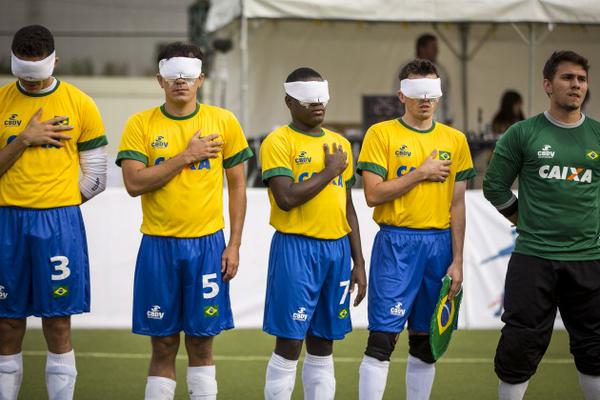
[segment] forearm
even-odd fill
[[[405,175],[386,181],[382,181],[369,188],[365,187],[365,195],[368,206],[373,207],[392,201],[400,197],[410,191],[425,179],[422,173],[417,169]]]
[[[28,145],[20,135],[19,135],[4,148],[0,152],[0,176],[4,174],[20,157],[26,149],[27,149]]]
[[[349,188],[346,195],[350,197],[347,203],[347,207],[346,214],[348,223],[352,231],[348,234],[351,250],[351,256],[355,264],[360,262],[364,262],[364,259],[362,249],[358,220],[353,203],[351,199],[351,191]]]
[[[494,154],[483,181],[483,193],[485,198],[495,207],[501,212],[506,209],[510,213],[504,216],[508,217],[515,211],[507,209],[516,202],[516,196],[511,192],[511,187],[517,175],[519,168],[511,161],[501,156]]]
[[[450,226],[451,230],[452,242],[453,262],[462,265],[463,259],[463,253],[466,221],[465,212],[466,209],[464,199],[463,201],[459,201],[452,205],[450,210],[451,222]]]
[[[137,196],[157,190],[164,186],[188,165],[192,162],[186,158],[185,153],[181,153],[176,156],[165,161],[158,165],[138,169],[125,177],[125,185],[128,192],[131,196]]]
[[[228,185],[228,193],[229,203],[228,205],[230,221],[230,236],[228,245],[231,246],[233,245],[239,247],[241,243],[241,239],[246,210],[246,206],[247,202],[245,185]]]
[[[305,180],[295,183],[291,180],[288,185],[279,190],[273,187],[272,188],[275,199],[279,207],[285,211],[288,211],[309,201],[322,191],[335,177],[334,173],[327,169],[325,169],[320,172]]]

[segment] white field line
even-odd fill
[[[94,352],[78,352],[75,353],[77,358],[95,358],[118,359],[150,359],[150,354],[136,353],[116,353]],[[449,357],[438,360],[438,363],[446,364],[492,364],[494,359],[488,358],[459,358]],[[233,356],[215,355],[214,360],[219,361],[246,362],[268,362],[271,356]],[[544,358],[541,363],[548,364],[572,364],[573,360],[569,358]],[[340,363],[359,363],[363,357],[334,357],[335,362]],[[38,357],[46,357],[47,351],[23,351],[23,356]],[[406,359],[393,359],[391,363],[406,364]],[[184,355],[178,355],[176,359],[184,360],[188,358]]]

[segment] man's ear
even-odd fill
[[[164,82],[162,76],[160,74],[156,74],[156,77],[157,81],[162,89],[164,89]]]
[[[406,98],[403,93],[399,90],[397,93],[398,98],[400,101],[400,102],[404,104],[406,102]]]

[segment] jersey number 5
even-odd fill
[[[203,299],[209,299],[213,298],[217,296],[219,292],[219,287],[217,282],[211,282],[211,280],[217,280],[217,276],[216,272],[211,274],[207,274],[202,276],[202,285],[203,289],[210,289],[210,292],[203,292]]]

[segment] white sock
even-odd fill
[[[523,382],[518,384],[512,384],[499,380],[499,385],[498,394],[499,400],[522,400],[524,396],[526,390],[528,386],[528,381]]]
[[[176,381],[169,378],[157,376],[147,376],[147,383],[145,389],[145,400],[171,400],[174,398],[176,385]]]
[[[406,400],[428,400],[430,396],[435,374],[435,364],[429,364],[409,354],[407,359],[406,378]]]
[[[289,400],[291,397],[295,383],[297,360],[288,360],[274,353],[273,353],[267,367],[266,376],[266,381],[264,390],[265,400]]]
[[[579,380],[581,388],[584,394],[585,400],[600,400],[600,376],[595,376],[583,374],[578,371]]]
[[[23,368],[22,353],[18,353],[13,355],[0,355],[0,400],[16,400],[18,395],[22,380],[23,374]]]
[[[215,365],[208,366],[188,367],[187,374],[188,393],[191,400],[216,400],[217,396],[217,392],[216,369]]]
[[[382,400],[385,389],[389,367],[389,361],[379,361],[378,359],[365,355],[361,363],[359,370],[359,400]]]
[[[333,356],[317,356],[306,353],[303,366],[302,376],[305,400],[333,400],[335,396],[336,383],[335,379],[334,370]]]
[[[59,354],[48,352],[46,366],[46,383],[49,400],[72,400],[76,381],[77,372],[76,368],[74,350],[65,353]]]

